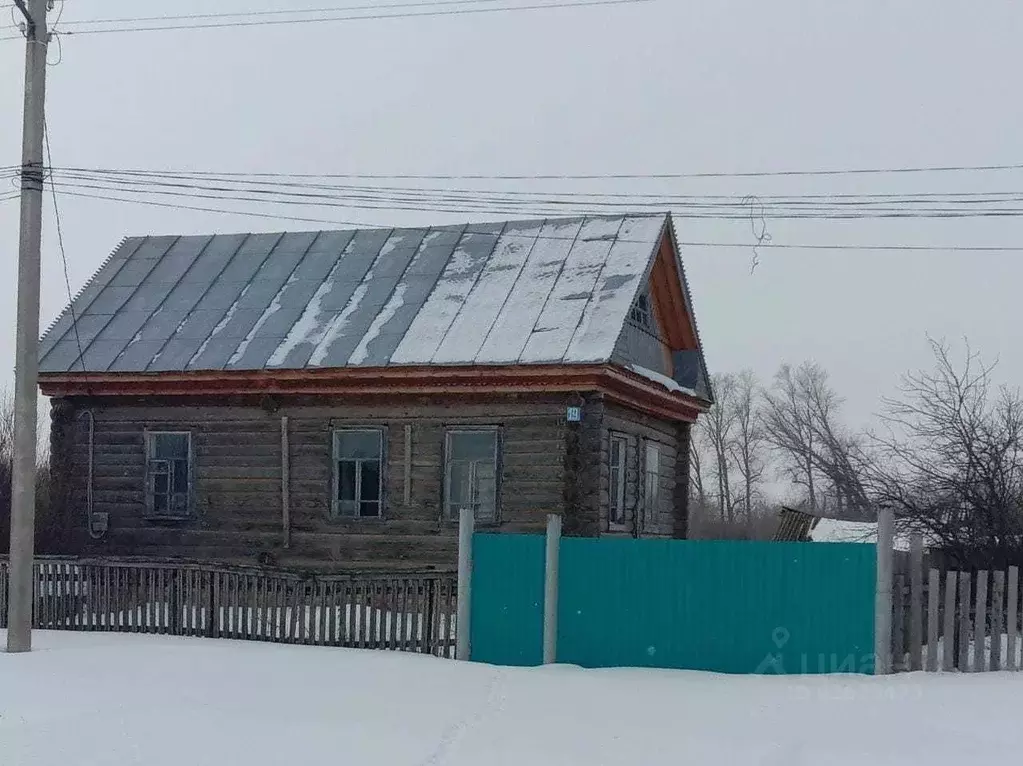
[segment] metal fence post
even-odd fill
[[[893,568],[894,520],[893,509],[889,506],[881,506],[878,511],[877,539],[876,552],[877,557],[875,603],[875,674],[884,675],[892,672],[892,590]]]
[[[471,509],[461,508],[459,519],[458,567],[457,582],[456,654],[456,660],[469,661],[471,652],[470,641],[472,554],[472,547],[474,527],[474,515]]]
[[[556,662],[557,654],[558,602],[559,560],[562,520],[561,515],[549,514],[547,522],[543,626],[543,664],[551,664]]]

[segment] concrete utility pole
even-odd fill
[[[15,423],[12,486],[7,652],[31,651],[32,598],[33,594],[32,574],[34,550],[36,456],[37,442],[37,397],[41,238],[44,173],[44,112],[47,47],[49,36],[46,17],[49,0],[13,0],[26,19],[26,52],[21,183],[16,342]]]
[[[875,632],[875,675],[883,675],[892,673],[892,647],[893,576],[894,512],[890,505],[881,505],[878,510],[876,557]]]

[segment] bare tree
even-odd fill
[[[710,452],[711,466],[716,486],[715,498],[721,520],[731,522],[735,519],[735,508],[732,490],[732,467],[731,448],[736,419],[735,404],[737,384],[735,375],[730,374],[718,374],[713,377],[712,383],[716,401],[707,414],[698,421],[701,438]]]
[[[703,477],[703,459],[701,446],[698,439],[698,434],[694,428],[690,441],[690,493],[694,501],[701,506],[706,505],[706,494]]]
[[[759,490],[767,465],[764,452],[767,445],[760,403],[760,386],[752,370],[745,370],[736,375],[733,403],[733,427],[728,448],[731,457],[737,469],[742,486],[742,508],[747,519],[752,518],[754,503],[759,497]]]
[[[864,485],[863,474],[868,461],[861,439],[849,433],[839,424],[838,415],[842,400],[830,386],[826,372],[818,363],[806,362],[796,368],[784,364],[776,375],[773,387],[764,394],[765,401],[763,423],[765,438],[781,456],[785,473],[792,482],[806,490],[810,509],[823,510],[833,502],[842,514],[864,516],[871,515],[871,503]]]
[[[893,505],[902,521],[923,531],[961,566],[999,566],[1023,561],[1023,401],[1018,390],[993,386],[991,365],[986,365],[968,346],[962,361],[953,360],[948,344],[930,341],[936,364],[932,370],[907,374],[903,379],[900,397],[885,400],[886,435],[876,438],[884,460],[875,476],[879,498]]]
[[[0,391],[0,552],[7,553],[9,543],[11,504],[11,488],[14,445],[14,409],[13,400],[9,392]],[[36,547],[38,551],[45,553],[57,553],[63,531],[53,515],[50,500],[50,478],[48,460],[48,451],[45,446],[39,450],[39,459],[36,474]]]

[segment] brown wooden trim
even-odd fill
[[[686,305],[677,264],[677,257],[670,236],[666,233],[661,242],[651,273],[650,282],[652,297],[662,321],[662,329],[671,348],[677,350],[694,350],[699,347],[693,323]]]
[[[323,370],[271,370],[204,372],[167,372],[143,374],[45,374],[40,376],[40,388],[47,397],[86,396],[94,397],[153,396],[184,397],[227,395],[341,395],[356,396],[446,394],[450,395],[599,392],[613,400],[655,416],[677,421],[691,422],[707,407],[706,403],[693,396],[669,390],[652,381],[612,365],[536,365],[532,366],[350,368]]]

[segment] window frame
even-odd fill
[[[654,439],[643,439],[643,500],[642,504],[644,527],[650,522],[657,524],[661,521],[663,497],[663,493],[661,485],[662,476],[661,471],[661,460],[664,454],[664,444]],[[656,468],[651,472],[651,449],[656,455]],[[650,492],[652,483],[654,491]]]
[[[178,429],[172,430],[146,428],[144,432],[145,465],[144,476],[144,517],[148,520],[175,521],[185,521],[194,518],[196,513],[194,492],[195,476],[195,465],[194,442],[191,431]],[[185,436],[187,441],[186,465],[187,465],[186,507],[184,512],[174,512],[171,508],[170,498],[179,492],[168,492],[168,508],[164,511],[156,511],[153,462],[172,462],[165,459],[159,459],[154,456],[156,441],[159,436]],[[169,475],[173,477],[172,470]]]
[[[653,308],[649,290],[644,289],[637,295],[628,315],[630,322],[639,327],[645,330],[651,330],[653,323]]]
[[[609,531],[624,531],[627,527],[627,511],[628,459],[629,439],[628,435],[620,432],[610,431],[608,445],[608,508],[607,517]],[[618,466],[613,462],[614,448],[617,443],[620,448]],[[615,517],[616,502],[621,514]],[[617,469],[618,483],[616,488],[614,478]]]
[[[336,521],[352,520],[365,521],[380,520],[385,518],[386,510],[386,472],[388,464],[387,457],[387,426],[355,425],[354,426],[332,427],[331,432],[331,502],[329,507],[330,519]],[[376,434],[380,446],[379,463],[378,514],[370,516],[361,513],[363,501],[360,499],[362,463],[371,461],[363,460],[345,461],[357,463],[356,480],[356,503],[358,512],[350,515],[341,513],[341,503],[339,495],[340,483],[340,464],[338,435],[345,433]]]
[[[493,516],[489,518],[481,518],[478,511],[474,512],[474,521],[479,526],[493,526],[501,523],[501,512],[503,435],[501,426],[496,425],[474,426],[446,426],[444,431],[442,505],[441,514],[443,519],[450,521],[458,521],[458,515],[452,512],[451,490],[453,485],[451,477],[452,462],[451,458],[452,446],[452,437],[461,434],[492,434],[494,438],[493,466],[494,470],[494,503]]]

